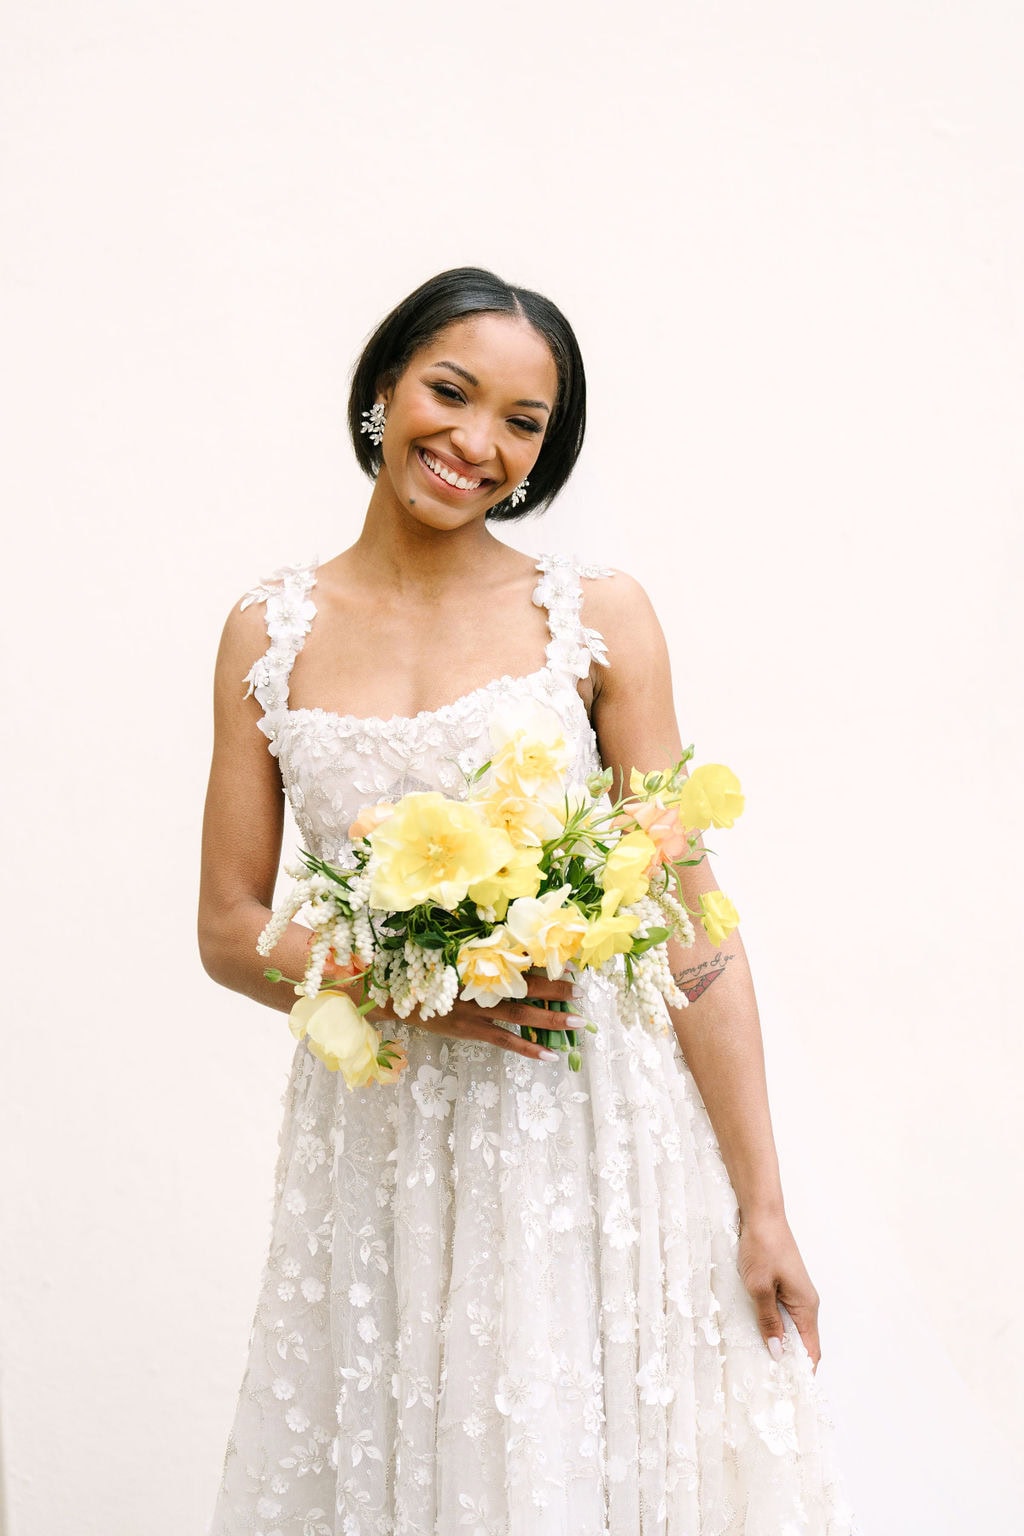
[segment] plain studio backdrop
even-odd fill
[[[222,622],[245,589],[286,562],[335,555],[357,535],[368,494],[344,437],[347,374],[370,328],[406,291],[445,266],[477,263],[555,297],[577,327],[590,375],[591,425],[580,470],[553,511],[504,535],[523,550],[567,550],[631,571],[648,588],[669,636],[682,738],[740,773],[749,808],[733,832],[714,836],[719,881],[737,903],[757,985],[789,1217],[822,1300],[822,1385],[835,1411],[840,1459],[866,1536],[1009,1530],[1021,1507],[1008,1447],[1021,1438],[1019,978],[1021,544],[1022,12],[1010,3],[715,4],[385,5],[6,0],[2,15],[4,627],[8,714],[9,1011],[3,1046],[2,1459],[8,1536],[173,1536],[203,1531],[211,1514],[266,1249],[281,1102],[293,1045],[284,1017],[212,984],[194,942],[200,824],[212,737],[211,676]]]

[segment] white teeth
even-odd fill
[[[470,480],[458,475],[452,470],[424,450],[423,455],[424,461],[430,469],[447,483],[458,489],[476,489],[482,484],[482,480]]]

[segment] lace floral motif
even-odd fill
[[[310,630],[316,609],[308,594],[316,582],[317,560],[315,556],[309,563],[280,568],[268,581],[249,590],[240,604],[241,612],[256,600],[266,602],[266,627],[271,643],[267,652],[255,662],[244,680],[249,685],[245,697],[255,695],[265,713],[258,723],[261,731],[270,738],[270,752],[277,756],[276,736],[286,714],[289,691],[289,677],[294,660]]]
[[[563,555],[544,555],[537,560],[537,567],[542,574],[533,594],[533,604],[548,608],[551,637],[546,654],[550,666],[576,678],[587,676],[593,659],[603,666],[609,666],[604,642],[599,632],[583,625],[580,615],[583,598],[580,577],[593,579],[613,575],[609,569],[594,565],[582,565]]]
[[[738,1210],[713,1130],[674,1033],[655,1038],[620,1015],[611,985],[587,972],[581,1008],[596,1024],[580,1073],[400,1024],[410,1064],[393,1088],[349,1090],[299,1044],[284,1101],[270,1246],[211,1536],[728,1536],[847,1536],[854,1528],[832,1462],[831,1422],[804,1347],[788,1318],[782,1360],[769,1356],[737,1269]],[[427,787],[455,795],[487,751],[487,717],[498,697],[536,698],[560,712],[581,778],[601,765],[577,683],[595,659],[606,665],[601,638],[581,624],[581,578],[608,573],[545,555],[533,600],[548,609],[551,636],[545,668],[522,678],[501,678],[439,710],[383,722],[287,708],[287,672],[309,629],[314,566],[291,568],[246,597],[267,601],[271,649],[247,679],[267,711],[266,728],[307,845],[328,858],[345,851],[345,828],[365,800]]]

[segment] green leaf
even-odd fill
[[[635,956],[645,953],[668,938],[672,932],[669,928],[659,927],[650,930],[646,936],[636,940],[632,947],[631,954]]]

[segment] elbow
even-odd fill
[[[218,921],[215,914],[205,911],[201,906],[197,924],[197,941],[200,960],[204,970],[211,980],[221,985],[230,986],[227,977],[231,947],[223,918]]]

